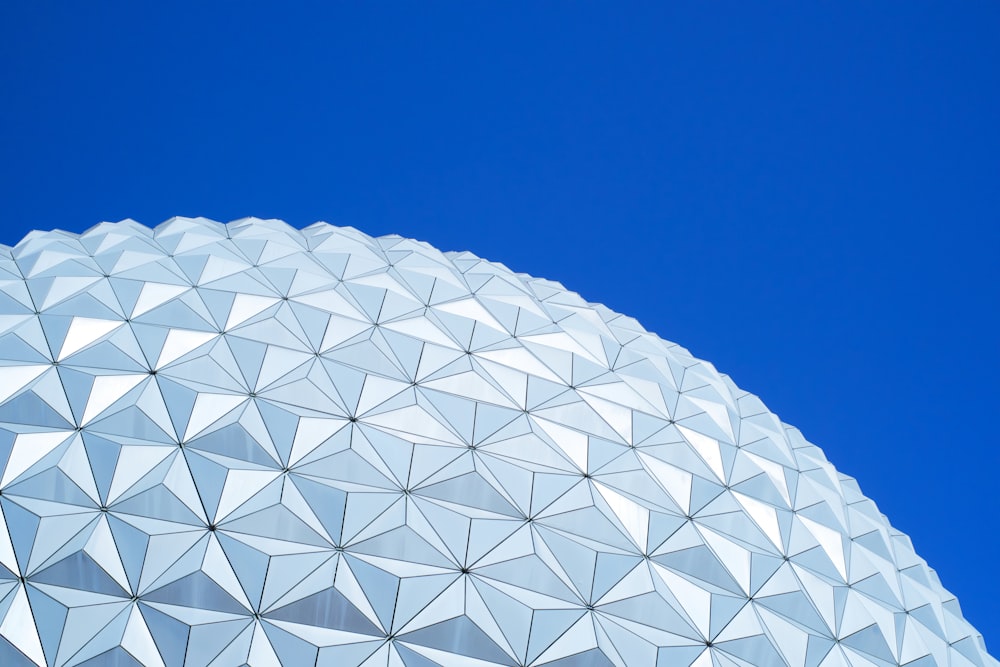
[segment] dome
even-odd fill
[[[388,667],[531,665],[598,667],[926,665],[997,666],[936,576],[851,478],[838,473],[820,450],[710,364],[644,330],[636,321],[589,302],[557,283],[516,273],[468,253],[443,253],[421,242],[318,223],[300,231],[278,221],[247,219],[228,224],[178,217],[151,229],[131,221],[101,224],[82,234],[36,232],[0,254],[0,659],[3,665],[294,665]]]

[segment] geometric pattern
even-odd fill
[[[151,230],[132,221],[100,224],[83,234],[33,232],[14,247],[0,250],[0,665],[297,665],[387,667],[537,665],[557,667],[998,665],[933,572],[850,478],[838,473],[817,448],[707,363],[600,305],[591,304],[556,283],[516,273],[468,253],[442,253],[424,243],[317,223],[301,231],[277,221],[246,219],[227,224],[177,217]]]

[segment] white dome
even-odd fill
[[[468,253],[442,253],[422,243],[318,223],[300,231],[280,222],[248,219],[229,224],[177,217],[151,230],[131,221],[99,225],[83,234],[34,232],[12,249],[0,247],[0,664],[425,666],[550,665],[641,667],[769,665],[997,665],[934,574],[851,479],[838,473],[819,450],[711,366],[627,319],[552,282],[518,274]]]

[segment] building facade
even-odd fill
[[[313,665],[382,667],[520,665],[645,667],[911,665],[996,666],[979,637],[926,564],[849,477],[839,474],[817,448],[705,361],[553,282],[532,278],[466,253],[442,253],[421,242],[317,224],[300,231],[277,221],[176,219],[151,229],[133,222],[100,225],[83,234],[35,233],[0,254],[0,659],[2,665]]]

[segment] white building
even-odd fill
[[[36,232],[0,257],[0,664],[446,666],[520,665],[649,667],[906,665],[997,666],[949,593],[851,478],[838,474],[818,449],[707,363],[645,331],[633,320],[587,302],[556,283],[524,276],[466,253],[442,253],[422,243],[317,224],[299,232],[278,221],[174,219],[152,230],[132,222],[100,225],[82,235]]]

